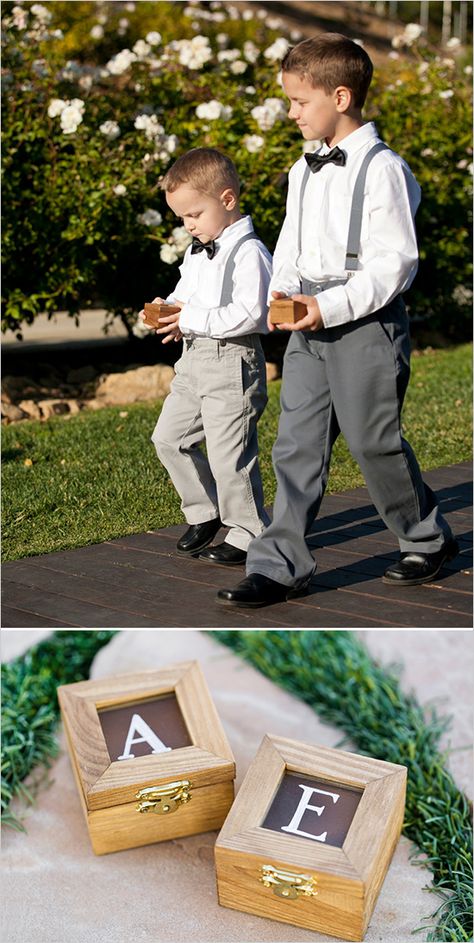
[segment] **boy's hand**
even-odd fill
[[[152,304],[162,304],[167,303],[160,297],[154,298]],[[143,309],[138,313],[138,318],[143,322],[145,322],[145,316],[144,309]],[[145,324],[145,327],[149,328],[150,330],[154,330],[147,324]]]
[[[160,317],[160,322],[165,326],[156,329],[156,334],[161,335],[167,335],[162,337],[162,343],[168,343],[173,340],[174,342],[180,341],[183,335],[179,329],[179,322],[180,312],[178,312],[165,317]],[[181,309],[185,303],[173,299],[173,305]],[[161,299],[155,299],[153,303],[163,303]]]
[[[285,293],[276,291],[272,291],[272,298],[276,300],[289,297]],[[270,332],[273,332],[277,326],[270,321],[270,310],[267,316],[267,325]]]
[[[302,331],[307,330],[312,331],[316,331],[320,329],[324,326],[318,302],[314,296],[309,296],[301,294],[296,294],[291,296],[292,300],[300,302],[307,306],[307,315],[293,324],[284,323],[276,325],[280,330],[297,331]],[[274,293],[281,297],[283,296],[279,293]]]

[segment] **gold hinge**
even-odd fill
[[[160,786],[154,786],[145,788],[141,790],[136,794],[135,798],[141,800],[136,807],[136,811],[143,813],[152,812],[160,815],[174,813],[181,805],[190,801],[192,797],[189,790],[193,787],[189,780],[182,780],[184,781],[173,782]]]
[[[259,880],[266,887],[271,887],[274,894],[284,899],[294,899],[301,896],[310,897],[317,896],[316,884],[316,880],[310,875],[292,872],[276,868],[270,865],[263,865],[260,869],[261,876]]]

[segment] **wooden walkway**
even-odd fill
[[[144,628],[148,627],[311,628],[471,628],[472,624],[471,523],[472,488],[469,462],[425,472],[425,480],[438,493],[443,511],[460,543],[461,554],[446,566],[434,583],[402,589],[384,585],[380,578],[389,561],[397,557],[397,544],[377,515],[364,487],[326,497],[310,538],[319,565],[307,597],[257,610],[227,610],[214,603],[218,588],[232,586],[243,576],[243,568],[223,568],[176,556],[175,542],[184,529],[184,525],[127,537],[71,551],[55,552],[3,565],[3,627]]]

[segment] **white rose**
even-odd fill
[[[237,60],[232,62],[230,66],[230,70],[233,74],[237,75],[242,74],[247,70],[247,63],[242,60]]]
[[[212,100],[208,102],[198,105],[196,109],[196,114],[198,118],[202,118],[208,120],[215,120],[221,117],[222,110],[223,106],[216,100]]]
[[[259,50],[257,46],[251,40],[244,42],[243,50],[244,56],[247,61],[251,63],[255,63],[259,56]]]
[[[439,97],[442,99],[446,100],[452,97],[453,97],[454,93],[455,92],[451,89],[450,89],[440,92],[439,93]]]
[[[225,49],[217,52],[217,59],[219,62],[228,61],[232,61],[240,58],[240,51],[237,49]]]
[[[410,23],[406,25],[403,36],[406,43],[409,45],[416,41],[421,35],[424,29],[417,23]]]
[[[48,107],[47,113],[50,118],[54,118],[61,114],[66,107],[68,103],[67,101],[55,98],[57,99],[52,99]]]
[[[162,216],[157,210],[153,209],[148,209],[142,214],[140,214],[137,218],[138,221],[144,225],[150,227],[155,227],[159,225],[162,221]]]
[[[461,40],[457,37],[451,37],[446,44],[446,48],[451,49],[455,49],[459,48],[461,44]]]
[[[99,127],[100,132],[109,139],[113,140],[119,136],[120,136],[120,127],[116,121],[109,120],[102,123]]]
[[[270,61],[282,60],[290,45],[288,40],[284,37],[280,37],[269,47],[264,52],[264,57]]]
[[[176,249],[173,245],[167,244],[163,244],[160,249],[160,256],[161,260],[167,264],[172,264],[177,261],[179,257],[178,253]]]
[[[123,196],[127,192],[127,188],[124,184],[119,184],[115,186],[114,185],[113,190],[114,194],[118,196]]]
[[[143,40],[139,40],[133,45],[132,49],[138,59],[144,59],[151,51],[151,47],[148,43]]]
[[[43,25],[47,23],[51,20],[52,14],[47,8],[40,4],[33,4],[31,8],[31,12],[38,20]]]
[[[28,11],[23,10],[20,6],[15,6],[12,10],[12,18],[13,24],[17,29],[21,30],[26,28],[28,16]]]
[[[259,135],[246,135],[243,140],[244,143],[249,153],[254,153],[260,150],[263,146],[265,142],[264,138]]]
[[[145,41],[151,46],[156,46],[161,43],[162,37],[160,33],[156,31],[150,31],[145,37]]]
[[[112,75],[121,75],[130,68],[131,64],[137,60],[136,54],[126,48],[116,55],[108,62],[106,67]]]
[[[61,128],[64,134],[71,134],[75,132],[82,121],[82,111],[71,103],[69,104],[62,110],[60,120]]]
[[[91,28],[90,33],[91,37],[95,40],[99,40],[103,38],[104,34],[104,30],[102,25],[96,24]]]

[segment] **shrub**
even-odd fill
[[[168,210],[158,182],[171,160],[195,145],[217,146],[232,155],[243,181],[242,209],[252,213],[257,231],[272,250],[283,218],[287,170],[303,151],[299,131],[284,117],[286,105],[276,72],[290,38],[283,36],[279,22],[261,11],[242,11],[219,3],[178,5],[164,1],[120,4],[70,3],[4,5],[4,282],[3,327],[20,331],[22,323],[31,323],[39,312],[65,309],[77,317],[81,308],[99,304],[131,326],[144,299],[168,292],[176,282],[178,264],[187,243],[187,236]],[[368,117],[375,117],[388,142],[410,161],[424,189],[426,198],[418,222],[423,264],[408,300],[413,311],[445,329],[461,328],[468,299],[470,255],[468,209],[470,116],[467,84],[461,71],[438,60],[419,64],[404,58],[379,73]],[[419,154],[431,150],[430,160],[421,163]]]

